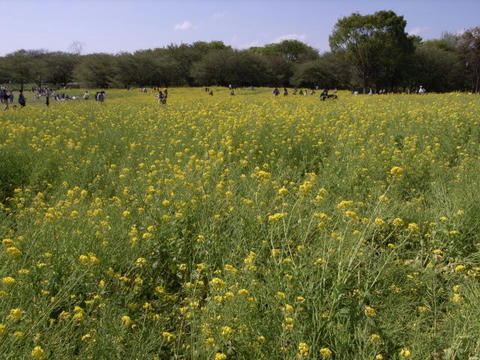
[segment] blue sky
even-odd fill
[[[0,56],[19,49],[41,49],[67,51],[75,40],[83,44],[82,53],[105,52],[112,53],[164,46],[173,43],[220,40],[236,48],[244,48],[289,39],[301,40],[321,51],[329,51],[328,38],[338,18],[357,12],[364,14],[387,9],[404,16],[407,21],[407,31],[427,39],[440,37],[443,31],[456,33],[473,26],[480,26],[480,0],[316,0],[259,0],[190,1],[186,0],[171,1],[127,0],[38,0],[0,0],[0,10],[3,33],[0,43]]]

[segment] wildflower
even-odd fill
[[[404,171],[401,167],[395,166],[391,168],[390,173],[392,175],[395,177],[401,177],[403,175],[403,171]]]
[[[302,342],[301,342],[298,347],[298,357],[300,358],[308,356],[309,351],[309,347],[306,343]]]
[[[7,316],[7,320],[15,322],[17,322],[20,320],[21,316],[21,309],[19,308],[13,308],[12,310],[11,308],[9,315]]]
[[[132,323],[131,319],[128,315],[124,315],[124,317],[123,315],[121,319],[122,321],[122,325],[125,327],[130,327]]]
[[[268,221],[271,222],[275,222],[280,220],[287,216],[287,213],[283,212],[284,213],[277,213],[268,216]]]
[[[163,334],[162,335],[167,341],[168,342],[169,342],[175,339],[176,338],[175,334],[165,331],[161,333]]]
[[[365,315],[368,317],[372,317],[372,318],[376,316],[376,312],[375,309],[370,306],[366,306],[364,310]]]
[[[227,358],[227,356],[225,354],[218,352],[215,355],[215,356],[214,360],[226,360]]]
[[[407,229],[412,232],[417,232],[419,231],[419,227],[418,224],[414,223],[409,223]]]
[[[41,346],[35,346],[31,352],[31,356],[36,359],[40,360],[44,359],[44,351]]]
[[[332,353],[332,351],[328,348],[321,348],[320,351],[320,353],[323,359],[326,359],[331,357]]]
[[[13,246],[9,246],[11,247],[7,247],[6,251],[10,256],[17,257],[21,255],[22,254],[20,250],[17,248]]]
[[[392,223],[395,227],[399,227],[403,226],[404,222],[402,219],[397,217],[397,218],[394,219]]]
[[[408,349],[404,348],[402,349],[401,349],[400,353],[400,357],[405,358],[409,358],[411,357],[411,353]]]
[[[2,284],[5,285],[11,285],[15,283],[17,281],[12,277],[8,277],[10,276],[2,278]]]
[[[461,295],[457,293],[455,293],[452,297],[452,299],[451,297],[452,302],[457,303],[461,301],[462,299]]]
[[[343,200],[337,204],[337,209],[342,210],[350,208],[353,206],[353,201],[351,201]]]

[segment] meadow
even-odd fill
[[[54,102],[49,107],[27,98],[28,106],[0,112],[0,358],[5,359],[373,359],[472,359],[480,354],[480,97],[471,94],[354,96],[340,91],[338,101],[320,101],[318,96],[273,97],[270,89],[241,89],[229,97],[228,89],[214,88],[210,97],[202,89],[171,88],[167,106],[158,106],[155,92],[108,90],[105,105],[94,101]],[[80,89],[68,92],[81,95]]]

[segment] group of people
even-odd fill
[[[95,101],[102,103],[104,102],[106,95],[105,91],[101,90],[103,91],[97,92],[96,91],[95,97]],[[85,93],[83,98],[86,100],[88,100],[89,96],[89,94],[86,99],[85,97]],[[88,94],[88,91],[87,92]]]
[[[0,87],[0,102],[5,105],[5,110],[9,109],[9,105],[14,103],[14,95],[13,91],[3,87]],[[22,90],[19,91],[18,102],[21,107],[27,106],[26,105],[26,100]]]
[[[329,89],[325,88],[320,95],[321,99],[324,100],[328,98],[337,98],[337,89],[334,90],[334,95],[328,94]],[[307,96],[309,92],[305,89],[299,89],[295,87],[292,92],[293,95]],[[276,97],[280,95],[280,91],[279,90],[276,86],[271,93]],[[316,87],[311,89],[310,94],[311,95],[315,95],[317,90],[320,88],[317,85]],[[285,86],[283,89],[283,96],[288,96],[288,90]]]

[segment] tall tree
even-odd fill
[[[392,11],[379,11],[372,15],[363,16],[356,13],[338,20],[329,39],[330,45],[333,52],[343,51],[349,62],[359,74],[362,80],[363,91],[366,92],[367,87],[374,86],[380,81],[388,82],[391,88],[396,85],[396,80],[405,60],[414,53],[413,39],[405,32],[406,22],[402,16],[398,16]]]
[[[469,72],[472,79],[472,90],[477,93],[480,92],[480,27],[475,27],[465,31],[460,38],[460,50],[465,63],[466,68]]]
[[[113,83],[115,74],[114,59],[113,55],[98,53],[84,56],[79,64],[74,68],[74,78],[83,85],[88,87],[103,88],[109,87]]]

